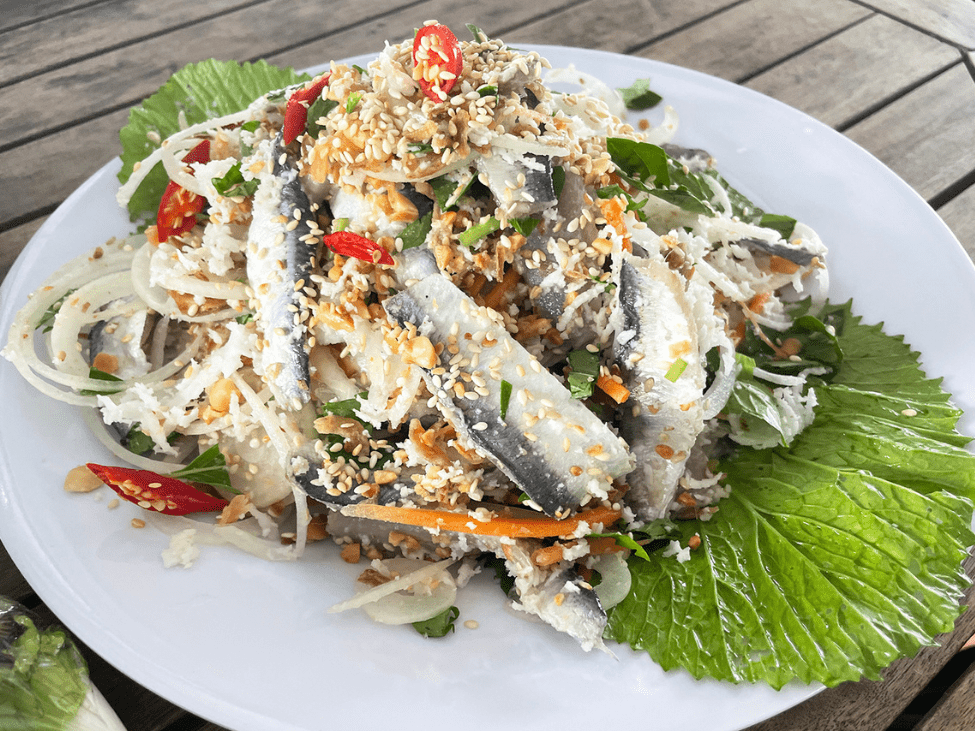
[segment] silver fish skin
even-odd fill
[[[556,202],[552,178],[552,163],[550,157],[528,153],[520,155],[497,149],[492,155],[478,158],[476,164],[481,179],[485,181],[495,199],[499,210],[505,219],[526,217],[541,212]]]
[[[265,376],[276,398],[287,408],[299,410],[310,398],[310,379],[306,319],[308,310],[304,288],[310,286],[314,259],[321,234],[296,170],[282,162],[284,151],[279,138],[272,148],[273,173],[262,179],[255,195],[248,245],[247,274],[249,286],[253,293],[251,304],[256,321],[266,343],[260,355]]]
[[[636,457],[637,467],[628,477],[629,491],[625,497],[640,518],[648,521],[664,517],[675,494],[689,454],[704,425],[703,395],[706,381],[703,360],[699,353],[697,329],[690,305],[685,294],[682,278],[661,261],[629,256],[622,263],[617,298],[622,320],[615,337],[614,354],[623,374],[624,384],[632,392],[620,415],[620,432]],[[686,365],[676,378],[672,369],[680,358]]]
[[[480,306],[443,276],[431,274],[384,302],[388,315],[402,326],[412,325],[435,345],[444,345],[437,361],[423,373],[429,389],[436,396],[438,408],[459,432],[529,496],[542,511],[557,518],[565,517],[594,497],[604,498],[614,479],[627,473],[634,467],[624,442],[579,401],[572,399],[567,389],[508,333],[496,312]],[[501,390],[504,381],[511,383],[511,394],[504,417],[501,412]]]

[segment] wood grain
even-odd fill
[[[81,8],[87,8],[105,4],[111,0],[31,0],[27,2],[23,0],[1,0],[0,5],[0,34],[10,29],[16,29],[44,18],[66,13]]]
[[[915,731],[970,731],[975,715],[975,664],[972,664],[951,687],[942,699],[921,721],[915,728]]]
[[[45,19],[27,26],[16,33],[12,33],[0,43],[0,87],[14,80],[27,78],[43,70],[57,67],[109,49],[128,46],[143,38],[169,32],[174,26],[194,24],[207,17],[219,16],[245,5],[253,5],[254,0],[212,0],[187,7],[161,4],[154,0],[123,0],[119,2],[106,3]]]
[[[959,59],[957,50],[903,24],[880,15],[876,15],[751,79],[746,85],[804,111],[831,126],[843,126],[873,107],[891,99],[925,78]]]
[[[970,50],[975,49],[975,4],[970,0],[861,0],[864,4],[872,7],[906,23],[913,25],[946,41]]]
[[[939,214],[958,239],[971,258],[975,261],[975,185],[971,185],[956,197],[937,210]]]
[[[719,77],[738,82],[792,55],[799,49],[813,45],[828,36],[870,15],[870,11],[848,0],[752,0],[743,4],[736,5],[701,22],[653,43],[639,51],[638,55],[690,68]]]
[[[284,63],[304,67],[363,53],[375,53],[381,50],[385,41],[395,42],[411,36],[413,30],[427,20],[434,19],[453,28],[460,37],[467,33],[465,23],[471,23],[478,26],[490,36],[509,38],[512,30],[524,23],[562,9],[571,4],[563,0],[539,0],[529,3],[497,5],[493,3],[459,4],[451,0],[429,0],[390,13],[375,21],[345,30],[327,38],[314,41],[283,53],[272,55],[268,60],[274,63]]]
[[[531,42],[606,50],[624,53],[643,45],[652,39],[694,22],[733,3],[729,0],[690,0],[678,3],[663,3],[646,0],[626,0],[614,3],[609,7],[601,0],[589,0],[525,25],[506,35],[506,40],[514,44]]]
[[[847,135],[873,153],[927,200],[975,169],[975,84],[967,68],[959,63],[847,130]]]

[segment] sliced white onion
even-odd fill
[[[397,572],[407,571],[400,577],[375,587],[363,590],[355,596],[328,609],[328,613],[337,613],[356,608],[365,608],[370,617],[379,622],[389,624],[402,624],[429,619],[447,609],[453,602],[456,596],[456,584],[453,578],[446,570],[457,559],[447,559],[436,563],[407,559],[389,559],[382,564]],[[436,579],[440,582],[428,595],[396,595],[400,591],[404,591],[432,579]],[[393,597],[402,597],[405,601]]]
[[[632,580],[626,560],[620,551],[596,556],[592,569],[600,573],[601,582],[593,588],[604,610],[611,608],[622,601],[630,592]]]

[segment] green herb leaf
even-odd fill
[[[797,221],[793,218],[785,215],[771,214],[766,213],[762,215],[758,222],[760,226],[775,230],[786,240],[790,239],[794,230]]]
[[[246,131],[252,133],[260,128],[260,122],[257,120],[252,120],[247,122],[246,122],[241,125],[241,130]]]
[[[63,296],[47,308],[35,326],[35,329],[41,329],[45,333],[52,331],[54,319],[61,308],[67,299],[75,290],[71,289]]]
[[[427,620],[412,623],[413,627],[422,635],[429,638],[436,638],[443,637],[455,630],[454,624],[460,613],[456,606],[452,606],[439,614]]]
[[[254,317],[254,313],[245,313],[235,318],[236,322],[243,325],[253,321]]]
[[[476,42],[486,42],[488,38],[487,34],[481,29],[477,26],[473,24],[466,24],[466,26],[471,33],[473,37]]]
[[[231,484],[225,458],[217,445],[213,445],[185,467],[171,473],[171,476],[187,481],[205,484],[238,493],[240,492],[233,488]]]
[[[434,151],[433,145],[429,143],[414,142],[407,145],[407,151],[414,155],[418,155],[430,153]]]
[[[570,369],[567,379],[571,397],[577,399],[583,399],[591,397],[594,392],[595,382],[599,374],[599,355],[584,349],[570,351],[568,358],[568,362]]]
[[[363,92],[352,92],[349,96],[346,101],[345,110],[347,114],[351,114],[351,113],[356,107],[359,103],[363,95]]]
[[[424,245],[429,234],[432,228],[432,211],[431,211],[407,225],[399,235],[403,242],[403,250],[414,248]]]
[[[354,64],[353,63],[353,67],[359,74],[368,76],[369,74],[368,70],[358,65]]]
[[[356,410],[361,408],[361,400],[367,397],[367,393],[362,391],[358,396],[343,400],[329,402],[322,404],[322,416],[331,414],[345,418],[351,418],[363,425],[371,435],[373,426],[357,415]]]
[[[208,60],[188,65],[178,71],[155,93],[130,111],[127,124],[120,132],[122,167],[118,175],[120,183],[128,180],[136,163],[141,161],[159,147],[160,141],[180,130],[180,113],[189,125],[245,109],[254,99],[272,90],[279,89],[309,78],[297,74],[291,69],[280,69],[262,61],[240,64],[236,62]],[[160,163],[155,167],[135,192],[128,204],[131,219],[136,220],[144,215],[155,215],[168,178]]]
[[[334,218],[332,226],[333,232],[340,232],[346,230],[350,222],[350,219],[342,217],[344,218]]]
[[[435,198],[442,211],[446,211],[455,208],[456,201],[465,195],[477,177],[471,173],[465,182],[459,182],[453,180],[446,175],[430,180],[429,182],[434,191]]]
[[[69,637],[60,629],[40,630],[27,614],[13,614],[13,603],[0,597],[0,610],[6,616],[14,615],[9,621],[14,627],[3,627],[0,636],[0,726],[11,731],[27,731],[35,729],[66,729],[77,714],[88,693],[88,670],[85,660]]]
[[[226,197],[241,196],[247,197],[253,196],[259,185],[259,181],[256,179],[246,180],[241,171],[241,163],[237,161],[222,178],[212,178],[211,181],[218,193]]]
[[[556,199],[560,198],[565,182],[565,178],[566,174],[564,168],[560,166],[554,166],[552,172],[552,177],[553,189]]]
[[[500,222],[493,216],[481,223],[477,224],[462,232],[457,236],[459,242],[466,247],[471,247],[476,243],[488,235],[500,229]]]
[[[138,455],[143,455],[153,449],[154,441],[151,437],[141,430],[139,422],[133,424],[125,438],[125,445],[128,450]]]
[[[512,384],[506,380],[502,380],[500,386],[500,415],[502,420],[506,417],[512,392]]]
[[[480,87],[476,90],[480,97],[495,96],[497,95],[497,87],[494,85],[485,85]]]
[[[621,94],[626,108],[632,110],[645,110],[656,106],[662,99],[662,97],[649,89],[649,79],[638,79],[631,86],[617,89]]]
[[[89,371],[88,377],[95,380],[104,381],[108,383],[123,383],[123,379],[103,371],[97,368],[92,366]],[[108,395],[118,393],[125,389],[121,386],[115,387],[107,386],[103,389],[83,389],[79,391],[80,394],[88,396],[93,395]]]
[[[632,535],[616,532],[610,533],[596,533],[590,534],[586,537],[611,537],[621,546],[633,551],[636,556],[649,562],[651,559],[645,548],[634,539]]]
[[[540,222],[540,218],[524,217],[526,218],[512,219],[508,222],[514,230],[526,237],[530,236]]]
[[[708,676],[734,682],[766,682],[776,689],[793,679],[832,686],[847,680],[880,679],[880,671],[898,657],[911,656],[941,633],[951,630],[962,609],[957,600],[971,583],[960,566],[975,538],[970,526],[975,488],[975,457],[960,445],[968,441],[953,429],[959,415],[937,383],[924,377],[915,354],[898,338],[885,336],[879,326],[863,325],[846,306],[829,305],[819,318],[844,324],[835,331],[844,356],[830,382],[816,387],[820,402],[815,422],[797,437],[790,449],[742,450],[719,466],[732,490],[709,521],[682,521],[677,536],[683,545],[696,532],[703,542],[683,564],[673,558],[629,562],[634,584],[631,594],[612,611],[607,635],[647,651],[664,668],[685,667],[696,677]]]
[[[307,115],[307,126],[308,134],[313,138],[317,138],[321,130],[325,128],[324,120],[330,112],[339,106],[338,102],[334,100],[318,97],[313,102],[309,107]]]

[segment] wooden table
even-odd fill
[[[398,38],[430,17],[458,28],[469,21],[510,42],[532,42],[599,48],[691,67],[771,95],[820,119],[866,148],[901,176],[941,215],[971,255],[975,255],[975,3],[971,0],[613,0],[459,3],[448,0],[331,0],[326,3],[306,0],[91,0],[0,0],[0,276],[52,211],[91,174],[119,152],[117,135],[130,107],[151,93],[183,64],[209,57],[244,60],[262,59],[299,68],[380,48],[385,38]],[[971,728],[975,699],[975,668],[961,646],[975,631],[975,613],[969,611],[940,645],[893,664],[883,682],[844,683],[756,727],[751,731],[917,728],[927,731]],[[132,682],[88,650],[92,677],[131,731],[219,730]],[[16,598],[43,614],[48,611],[5,554],[0,551],[0,595]]]

